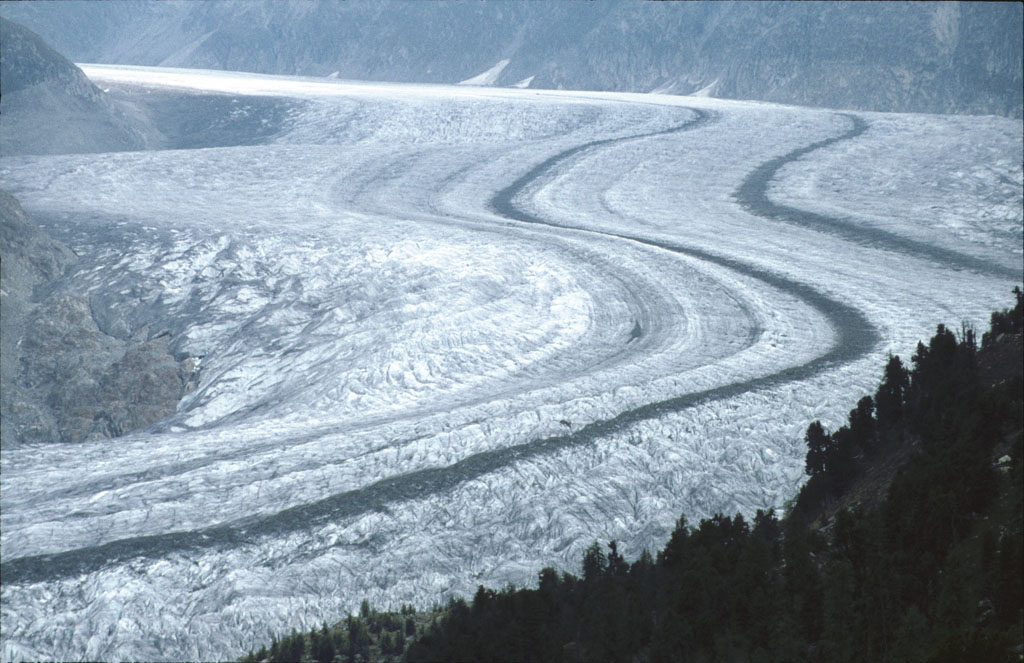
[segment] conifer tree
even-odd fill
[[[875,401],[878,425],[882,429],[889,429],[901,420],[903,412],[903,403],[906,390],[909,385],[909,376],[899,357],[890,355],[884,371],[883,381],[876,392]]]
[[[606,574],[608,566],[607,558],[596,540],[585,552],[582,564],[583,577],[584,581],[588,583],[593,582]]]
[[[831,441],[820,421],[816,420],[809,425],[805,435],[805,442],[808,448],[806,456],[805,469],[806,473],[812,477],[826,470],[826,462]]]

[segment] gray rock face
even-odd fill
[[[25,399],[16,379],[20,370],[21,339],[25,336],[26,319],[33,311],[35,306],[32,301],[36,292],[61,275],[75,260],[74,254],[65,246],[50,239],[23,211],[15,198],[0,190],[0,433],[4,444],[10,444],[18,438],[18,429],[37,421],[36,405]]]
[[[70,293],[67,286],[74,273],[77,258],[66,246],[50,238],[22,209],[12,196],[0,191],[0,333],[2,356],[0,363],[0,423],[5,446],[29,442],[69,442],[112,437],[143,428],[174,412],[180,399],[195,386],[196,372],[192,359],[175,360],[169,350],[169,336],[148,339],[146,330],[129,339],[118,339],[99,330],[88,298]]]
[[[468,79],[508,59],[494,84],[511,85],[528,81],[532,87],[639,91],[662,90],[685,95],[699,91],[716,96],[863,110],[1022,115],[1022,8],[1019,3],[795,2],[744,3],[692,2],[679,3],[613,2],[582,3],[512,2],[439,3],[242,1],[133,3],[61,2],[3,3],[0,12],[38,31],[59,50],[78,61],[194,67],[362,79],[454,83]]]
[[[0,265],[0,274],[4,280],[3,293],[25,299],[33,297],[37,288],[59,277],[76,259],[74,253],[67,247],[51,238],[26,214],[13,196],[0,189],[0,246],[3,250]]]
[[[0,154],[43,154],[111,151],[143,149],[151,141],[144,121],[131,115],[132,110],[114,104],[74,65],[47,45],[39,36],[19,25],[0,18],[0,144]]]
[[[19,25],[0,18],[0,93],[0,155],[35,154],[62,154],[150,149],[174,149],[266,143],[278,131],[296,102],[272,97],[247,97],[240,101],[232,95],[205,94],[181,95],[126,86],[101,91],[73,64],[51,48],[38,36]]]

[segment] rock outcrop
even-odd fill
[[[0,190],[0,338],[2,342],[0,368],[0,423],[4,446],[30,442],[70,442],[113,437],[144,428],[175,411],[179,400],[196,385],[195,365],[190,358],[176,359],[169,351],[169,336],[149,338],[146,329],[129,339],[119,339],[102,332],[94,319],[89,299],[70,288],[78,259],[68,247],[52,239],[25,213],[13,197]]]

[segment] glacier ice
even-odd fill
[[[814,418],[836,426],[859,396],[873,389],[887,352],[906,356],[936,322],[984,321],[1021,278],[1021,126],[1007,119],[859,113],[865,133],[804,154],[781,167],[765,191],[771,202],[964,254],[964,266],[877,245],[745,209],[735,192],[758,166],[849,130],[849,117],[831,111],[696,97],[385,84],[132,67],[90,66],[85,71],[105,86],[127,84],[220,93],[288,96],[303,99],[270,145],[0,159],[0,185],[81,255],[72,286],[117,333],[169,333],[173,350],[199,359],[200,383],[173,415],[149,429],[112,441],[2,449],[2,654],[4,658],[184,660],[233,657],[279,633],[336,619],[367,599],[379,606],[428,605],[490,585],[530,583],[543,565],[573,570],[590,541],[617,539],[628,556],[663,545],[677,518],[782,506],[802,482],[804,427]]]

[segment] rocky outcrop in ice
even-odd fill
[[[190,357],[175,358],[169,351],[167,335],[150,338],[146,329],[121,338],[101,330],[94,316],[95,302],[88,297],[68,292],[65,275],[78,261],[69,247],[50,238],[22,209],[14,197],[0,191],[0,254],[2,261],[0,280],[3,351],[0,400],[4,447],[11,448],[30,442],[73,442],[118,436],[147,426],[174,412],[180,399],[195,386],[196,368]]]

